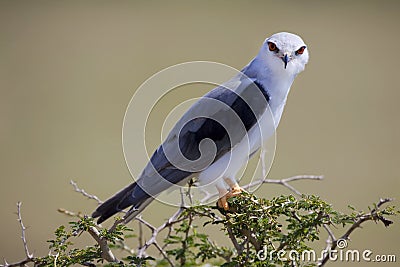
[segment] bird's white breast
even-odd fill
[[[259,118],[258,122],[248,131],[247,137],[245,137],[228,152],[199,174],[199,180],[200,184],[204,185],[212,183],[217,179],[228,178],[234,181],[236,175],[241,168],[248,160],[251,154],[252,154],[258,150],[264,142],[274,134],[281,118],[291,83],[289,84],[280,84],[280,87],[275,83],[276,94],[272,94],[270,97],[269,106]]]

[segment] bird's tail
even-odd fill
[[[92,217],[95,218],[99,217],[97,223],[99,224],[115,214],[125,209],[130,206],[131,206],[138,211],[136,214],[142,210],[146,206],[150,203],[149,199],[153,200],[147,195],[140,194],[140,197],[135,197],[134,191],[138,190],[141,191],[138,187],[136,183],[132,183],[120,191],[100,205],[92,214]]]

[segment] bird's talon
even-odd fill
[[[237,185],[236,187],[234,187],[224,195],[219,198],[218,202],[218,206],[219,208],[223,208],[225,211],[229,210],[229,206],[228,201],[229,198],[238,196],[239,195],[243,192],[246,191]]]
[[[224,196],[222,196],[218,201],[218,206],[219,208],[223,208],[225,211],[229,210],[229,206],[228,204],[226,195]]]
[[[245,190],[238,186],[239,187],[236,187],[232,188],[230,192],[227,194],[230,194],[232,196],[236,196],[240,194],[245,191]]]

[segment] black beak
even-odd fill
[[[286,53],[283,58],[282,56],[282,59],[284,63],[284,67],[286,70],[287,65],[289,61],[290,60],[288,55]]]

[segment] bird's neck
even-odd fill
[[[243,69],[244,74],[246,74],[249,78],[254,79],[266,90],[270,98],[269,103],[272,112],[278,123],[284,107],[291,86],[293,82],[296,75],[282,67],[282,69],[277,69],[269,68],[267,64],[260,62],[256,57],[250,64]]]

